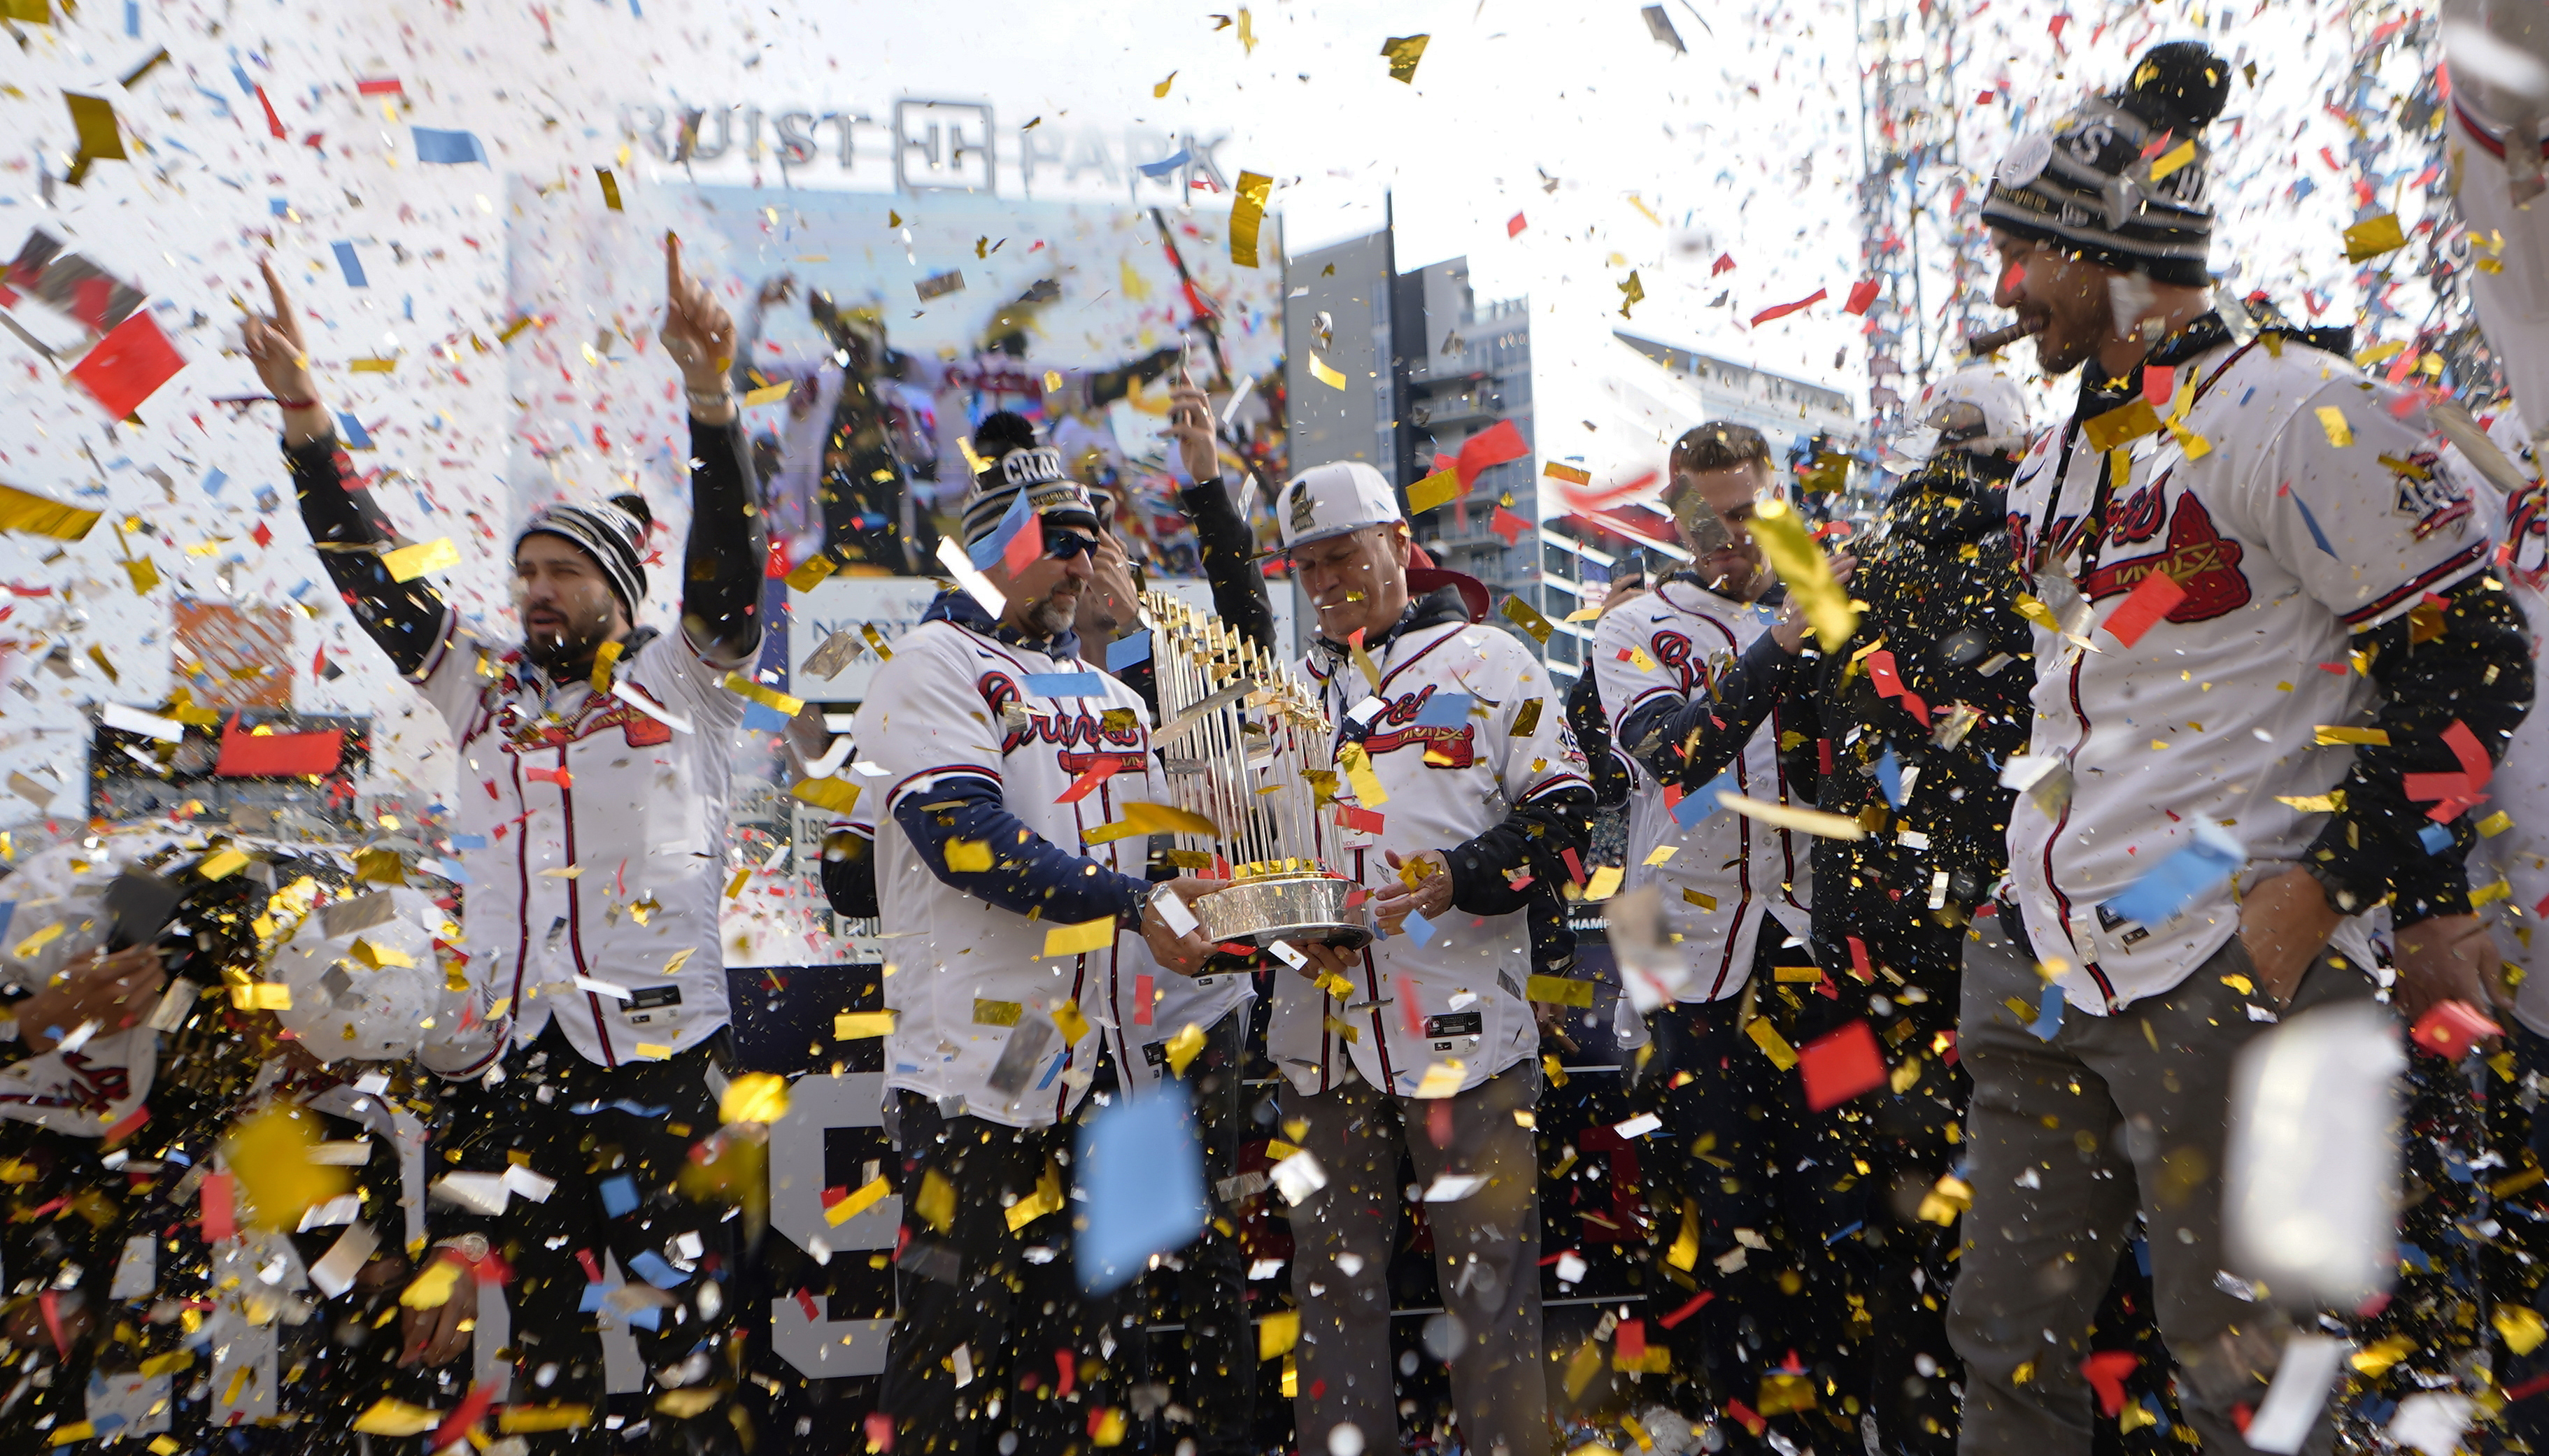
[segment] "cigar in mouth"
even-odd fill
[[[1987,331],[1968,335],[1965,341],[1967,357],[1979,359],[2043,330],[2046,319],[2024,319]]]

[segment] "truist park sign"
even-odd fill
[[[875,110],[826,104],[736,104],[722,107],[633,102],[620,108],[623,134],[660,163],[688,167],[701,181],[765,182],[913,193],[956,190],[983,194],[1125,200],[1138,204],[1178,204],[1199,193],[1229,195],[1229,175],[1215,152],[1228,134],[1206,137],[1138,125],[1112,129],[1034,118],[997,118],[989,102],[902,98]]]

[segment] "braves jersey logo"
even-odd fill
[[[1380,713],[1371,718],[1371,731],[1363,739],[1367,753],[1375,756],[1414,744],[1450,762],[1429,762],[1429,767],[1467,769],[1474,764],[1474,739],[1472,727],[1411,727],[1436,688],[1430,683],[1419,689],[1390,698]]]
[[[523,726],[527,714],[519,702],[505,701],[497,711],[493,726],[501,733],[503,752],[516,755],[525,750],[553,750],[614,728],[620,729],[625,744],[632,748],[660,746],[672,742],[672,728],[621,700],[588,698],[582,711],[564,722]],[[515,685],[509,677],[504,685]],[[597,702],[609,705],[596,710]]]
[[[2153,571],[2165,572],[2185,589],[2185,597],[2167,615],[2167,621],[2183,624],[2214,619],[2248,603],[2252,591],[2239,567],[2245,551],[2238,542],[2221,537],[2206,508],[2191,491],[2178,496],[2168,528],[2166,547],[2162,552],[2100,566],[2081,587],[2091,601],[2129,592]],[[2165,484],[2165,476],[2152,489],[2156,490]]]
[[[2403,459],[2383,455],[2383,463],[2392,467],[2397,484],[2396,513],[2414,519],[2413,536],[2422,541],[2446,525],[2472,517],[2474,507],[2467,494],[2435,470],[2441,457],[2432,451],[2417,451]]]
[[[61,1094],[0,1093],[0,1102],[47,1108],[63,1108],[97,1114],[108,1112],[112,1104],[131,1095],[130,1070],[122,1065],[94,1063],[78,1051],[59,1053],[59,1060],[71,1077]]]
[[[1651,638],[1651,651],[1659,664],[1675,673],[1680,690],[1686,696],[1705,688],[1710,680],[1709,666],[1704,658],[1695,658],[1692,652],[1690,639],[1682,633],[1666,630],[1653,633]]]
[[[2166,516],[2166,495],[2157,482],[2136,491],[2116,512],[2110,531],[2110,540],[2120,544],[2137,544],[2156,536]]]
[[[1025,699],[1013,680],[1003,673],[990,672],[978,679],[978,689],[996,719],[1008,725],[1000,743],[1003,757],[1033,742],[1055,745],[1061,767],[1075,774],[1086,771],[1099,758],[1139,758],[1145,751],[1132,714],[1123,715],[1123,727],[1110,727],[1102,716],[1085,711],[1074,713],[1042,713],[1020,708],[1025,715],[1023,723],[1007,711],[1011,704],[1023,704]]]

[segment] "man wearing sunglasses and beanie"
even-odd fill
[[[1128,1421],[1144,1344],[1135,1284],[1085,1297],[1075,1274],[1069,1157],[1077,1118],[1103,1055],[1129,1079],[1173,978],[1192,975],[1210,954],[1181,908],[1209,885],[1182,878],[1155,885],[1143,876],[1145,836],[1088,841],[1131,801],[1164,801],[1141,698],[1080,657],[1075,622],[1090,585],[1100,521],[1086,489],[1067,475],[1057,449],[1014,440],[984,468],[963,514],[963,534],[983,579],[940,594],[877,676],[852,730],[861,755],[859,819],[873,824],[879,912],[897,964],[888,971],[887,1119],[903,1166],[898,1307],[879,1403],[899,1453],[992,1450],[1042,1456]],[[1243,977],[1215,989],[1233,1006],[1249,993]],[[1231,1008],[1187,1005],[1184,1014],[1209,1024]]]

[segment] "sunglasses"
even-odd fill
[[[1094,537],[1048,529],[1045,534],[1045,553],[1048,558],[1066,561],[1083,553],[1093,554],[1100,544]]]

